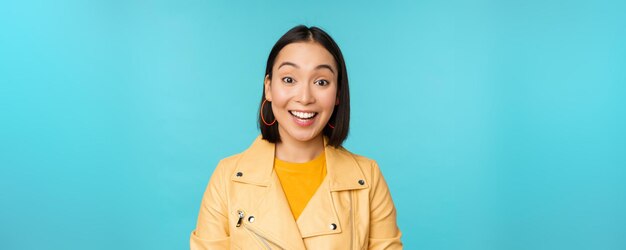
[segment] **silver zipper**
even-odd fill
[[[236,227],[240,227],[242,223],[242,221],[244,217],[244,212],[240,210],[237,211],[238,215],[238,220],[236,226]]]
[[[266,249],[267,249],[271,250],[272,249],[265,238],[249,228],[249,227],[246,226],[245,228],[251,232],[265,245]]]
[[[350,249],[353,249],[353,245],[354,231],[355,228],[354,227],[352,209],[353,205],[352,203],[352,199],[353,191],[350,191],[349,199],[350,207],[349,211],[350,227],[351,234],[350,237]]]
[[[271,250],[272,249],[268,242],[272,242],[274,244],[278,246],[280,244],[276,244],[276,242],[269,240],[252,229],[246,225],[244,225],[244,228],[251,232],[264,244],[266,248]],[[238,210],[237,209],[238,218],[237,222],[236,227],[241,227],[242,223],[243,225],[243,220],[245,216],[245,215],[244,211]],[[285,249],[279,246],[279,248],[284,250]]]
[[[285,250],[281,247],[277,243],[271,240],[270,240],[258,233],[247,225],[244,225],[244,227],[258,237],[265,246],[266,248],[271,250],[272,249],[268,242],[270,242],[275,245],[279,247],[279,249]]]

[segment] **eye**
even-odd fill
[[[294,82],[293,78],[289,77],[283,77],[282,80],[283,82],[288,83],[292,83]]]
[[[325,86],[329,84],[330,83],[326,80],[322,79],[315,81],[315,84],[322,86]]]

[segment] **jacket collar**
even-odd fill
[[[272,178],[275,150],[275,144],[262,139],[260,134],[248,149],[243,152],[236,169],[231,178],[234,181],[264,186],[268,186],[272,183]],[[364,180],[364,176],[352,154],[342,147],[337,148],[327,145],[329,139],[324,135],[324,146],[327,168],[327,175],[329,183],[330,191],[337,191],[357,189],[363,189],[368,187],[368,183],[360,184],[360,180]]]

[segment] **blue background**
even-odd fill
[[[218,160],[246,149],[258,133],[256,122],[265,64],[271,46],[287,30],[297,24],[322,26],[335,38],[344,52],[350,77],[353,110],[351,133],[345,145],[351,151],[378,160],[391,189],[406,249],[626,249],[626,1],[369,1],[63,1],[1,1],[0,15],[0,249],[188,249],[189,234],[194,227],[203,191]]]

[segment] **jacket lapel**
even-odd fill
[[[296,222],[294,219],[278,178],[273,169],[275,150],[275,144],[267,142],[258,136],[253,144],[243,154],[231,179],[233,181],[265,187],[265,192],[259,195],[259,202],[247,214],[255,216],[255,222],[247,225],[271,240],[287,249],[305,249],[303,238],[320,235],[342,233],[342,226],[339,221],[336,205],[338,199],[332,192],[367,188],[370,183],[360,183],[361,180],[365,180],[364,176],[352,154],[343,148],[337,148],[329,146],[325,146],[327,175],[322,183],[305,208]],[[327,145],[327,140],[325,136],[323,145]],[[337,227],[331,227],[332,223]]]
[[[341,202],[338,196],[333,194],[333,192],[368,188],[368,183],[359,184],[359,180],[366,180],[356,161],[350,153],[342,147],[338,148],[327,146],[325,148],[327,171],[326,177],[299,217],[297,222],[301,235],[303,238],[321,235],[341,233],[343,229],[342,228],[337,210],[337,205]],[[327,145],[327,138],[324,136],[324,145]]]
[[[261,234],[264,237],[285,249],[305,249],[305,247],[297,225],[293,218],[292,214],[279,180],[273,169],[275,150],[275,144],[263,140],[260,135],[251,146],[243,154],[231,179],[235,181],[264,187],[265,190],[256,197],[258,201],[257,205],[253,205],[246,216],[255,216],[254,222],[245,225]],[[237,173],[241,173],[241,176],[237,176]]]

